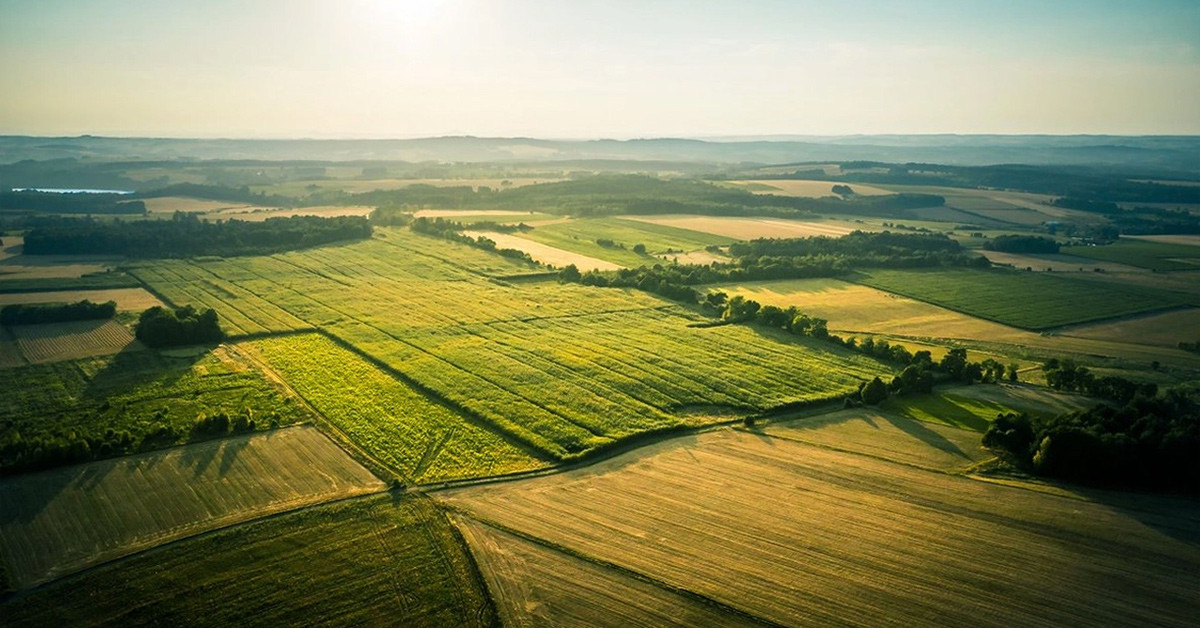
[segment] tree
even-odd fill
[[[576,282],[580,281],[581,273],[575,264],[570,264],[559,271],[559,280],[565,282]]]
[[[1006,373],[1008,381],[1014,383],[1018,381],[1018,365],[1015,363],[1010,363],[1007,367],[1007,371]]]
[[[641,243],[633,245],[632,251],[636,254],[641,255],[645,255],[647,251],[645,245]]]
[[[888,387],[877,375],[872,381],[867,383],[861,390],[860,395],[862,402],[867,405],[875,405],[885,400],[888,396]]]

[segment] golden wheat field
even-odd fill
[[[513,235],[493,232],[471,231],[464,231],[463,234],[472,237],[486,237],[496,242],[497,248],[506,248],[519,250],[529,254],[536,261],[559,268],[574,264],[579,270],[584,272],[592,270],[614,270],[623,268],[614,263],[558,248]]]
[[[684,590],[770,622],[788,626],[873,625],[1013,626],[1054,625],[1192,625],[1200,606],[1194,594],[1200,587],[1200,513],[1191,502],[1146,498],[1131,504],[1114,495],[1073,498],[971,479],[757,433],[726,430],[661,443],[591,467],[531,480],[442,492],[437,499],[469,517],[639,576],[673,590]]]

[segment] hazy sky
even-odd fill
[[[775,134],[931,133],[1037,133],[1200,134],[1200,0],[969,0],[817,1],[427,0],[0,0],[0,134],[232,137],[404,137],[453,134],[582,138]]]

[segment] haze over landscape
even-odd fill
[[[295,1],[5,0],[0,2],[0,75],[5,76],[5,97],[0,102],[0,134],[284,138],[387,138],[450,135],[562,138],[703,137],[793,134],[822,135],[905,133],[1193,134],[1200,132],[1195,103],[1200,101],[1200,5],[1186,0],[953,1],[929,0],[822,2],[607,1],[353,0],[346,2]]]
[[[1182,0],[775,1],[319,0],[0,0],[0,626],[281,626],[524,627],[730,626],[1195,627],[1200,605],[1200,3]]]

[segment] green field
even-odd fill
[[[1097,246],[1068,246],[1061,249],[1061,253],[1098,260],[1119,263],[1158,271],[1191,270],[1200,269],[1200,248],[1184,244],[1174,244],[1124,238],[1112,244]]]
[[[175,433],[152,439],[145,447],[156,448],[187,440],[198,416],[225,413],[231,416],[245,415],[248,410],[261,429],[273,424],[285,425],[309,418],[308,414],[259,373],[221,349],[211,352],[184,356],[146,351],[123,352],[118,355],[4,369],[0,374],[5,382],[6,395],[0,396],[0,426],[4,426],[2,442],[27,441],[72,441],[91,438],[114,443],[111,449],[92,447],[91,455],[101,458],[124,453],[114,444],[127,436],[135,448],[152,432],[166,427]]]
[[[311,509],[256,522],[164,547],[64,580],[0,604],[0,613],[6,626],[150,625],[179,626],[390,625],[401,626],[495,626],[495,611],[466,552],[445,516],[425,498],[382,496]]]
[[[262,339],[248,343],[248,349],[255,352],[326,420],[407,482],[426,482],[467,477],[496,475],[534,469],[547,463],[526,450],[505,440],[497,433],[469,422],[449,408],[430,399],[370,364],[359,356],[319,334]]]
[[[27,587],[150,547],[223,526],[315,503],[383,490],[385,485],[310,425],[246,435],[7,478],[0,480],[0,554],[19,586]]]
[[[603,289],[553,283],[508,283],[491,277],[529,271],[529,266],[469,247],[400,230],[383,230],[382,236],[360,244],[313,249],[274,256],[193,262],[173,261],[141,266],[134,271],[162,294],[190,293],[244,331],[314,326],[393,370],[413,385],[481,425],[493,426],[516,442],[558,459],[644,432],[711,420],[710,415],[760,411],[788,403],[837,397],[888,367],[828,344],[763,333],[739,326],[697,329],[688,326],[702,318],[687,309],[634,290]]]
[[[589,219],[576,219],[538,227],[521,235],[526,238],[559,248],[629,267],[662,263],[653,256],[673,252],[688,252],[702,249],[711,245],[724,245],[733,242],[732,238],[667,226],[618,218],[593,218]],[[638,243],[646,246],[646,255],[640,255],[632,250]],[[596,240],[611,240],[615,246],[601,246]]]
[[[1099,286],[1093,282],[1085,282],[1042,273],[993,271],[950,268],[925,270],[874,270],[860,273],[851,278],[855,282],[930,303],[981,318],[1021,328],[1037,330],[1158,310],[1179,305],[1177,301],[1160,292],[1133,287]]]
[[[880,405],[881,409],[900,417],[979,432],[985,432],[998,414],[1017,413],[1046,416],[1088,408],[1098,402],[1081,396],[1054,393],[1047,389],[1005,386],[985,386],[981,385],[955,388],[930,394],[890,398]]]

